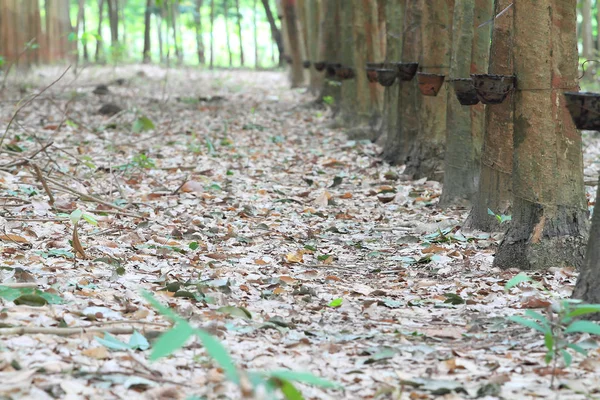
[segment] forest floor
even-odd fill
[[[383,164],[376,144],[346,139],[343,129],[333,127],[330,110],[314,106],[305,90],[290,90],[283,72],[208,71],[138,66],[117,68],[91,68],[69,73],[49,87],[63,72],[59,67],[42,69],[17,79],[9,78],[0,98],[0,134],[13,122],[2,143],[0,159],[0,398],[89,398],[242,398],[249,388],[245,379],[240,388],[225,379],[224,369],[195,341],[177,350],[155,338],[172,326],[142,295],[144,289],[194,325],[218,337],[240,371],[302,370],[339,384],[338,390],[298,384],[306,399],[385,399],[542,398],[579,399],[600,397],[600,353],[586,334],[575,339],[592,350],[586,359],[576,354],[571,368],[557,368],[554,389],[550,388],[552,369],[544,363],[544,338],[530,329],[510,322],[505,318],[571,295],[577,271],[550,267],[547,272],[530,274],[536,283],[505,290],[504,284],[519,272],[494,270],[491,264],[500,236],[460,230],[468,209],[440,210],[436,205],[442,189],[439,182],[404,180],[401,168]],[[586,180],[596,178],[600,140],[586,133]],[[98,114],[99,108],[110,101],[124,109],[111,117]],[[84,212],[75,241],[70,213],[77,208]],[[108,84],[108,95],[93,94],[97,84]],[[169,338],[174,348],[181,339],[181,328]],[[151,363],[151,353],[174,353]],[[212,347],[210,354],[222,361],[224,356]]]

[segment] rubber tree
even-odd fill
[[[419,131],[419,123],[418,112],[421,102],[421,98],[416,79],[406,82],[399,82],[398,117],[395,131],[389,131],[383,153],[384,159],[393,164],[401,164],[405,162],[410,146],[415,140]],[[422,9],[423,5],[422,1],[406,0],[404,9],[401,62],[419,62],[422,54],[421,36],[422,24]]]
[[[284,41],[287,54],[292,59],[290,77],[292,88],[304,86],[305,81],[304,76],[304,72],[302,64],[303,60],[303,47],[301,34],[297,13],[297,7],[296,0],[283,0],[282,7],[283,16],[282,27],[284,37]]]
[[[313,63],[319,61],[319,42],[321,26],[320,24],[319,5],[319,0],[305,0],[305,13],[306,19],[305,28],[306,36],[307,58]],[[309,89],[313,94],[317,94],[320,92],[323,85],[323,74],[315,70],[311,63],[310,74]]]
[[[319,49],[316,61],[324,61],[327,63],[338,63],[341,57],[341,35],[339,34],[341,27],[341,0],[321,0],[321,34],[319,42]],[[324,78],[324,82],[320,97],[322,99],[330,99],[335,113],[339,111],[341,100],[341,86],[338,81],[330,77],[323,73]]]
[[[447,127],[447,112],[448,84],[443,84],[437,96],[422,96],[418,112],[419,122],[419,129],[417,139],[411,143],[406,164],[405,173],[416,179],[426,177],[430,179],[441,181],[444,161],[444,150]],[[448,75],[451,58],[451,46],[454,0],[420,0],[422,4],[422,56],[420,65],[423,72]]]
[[[447,129],[443,192],[440,201],[440,206],[445,207],[456,204],[463,204],[472,200],[477,190],[479,175],[479,161],[483,139],[484,121],[483,111],[485,107],[480,103],[473,106],[464,106],[460,104],[453,90],[449,90],[448,94],[447,117]],[[452,54],[450,73],[450,79],[470,78],[470,74],[481,74],[487,71],[490,46],[490,24],[481,26],[492,18],[493,0],[456,0],[453,17]]]
[[[567,266],[582,267],[588,230],[588,212],[584,189],[581,134],[577,131],[566,107],[563,91],[578,91],[578,55],[576,29],[576,0],[514,0],[513,5],[514,9],[514,67],[518,82],[514,105],[513,166],[513,217],[509,229],[500,245],[495,258],[494,265],[501,268],[517,267],[525,270]]]
[[[366,76],[366,63],[382,58],[381,49],[381,38],[379,32],[379,11],[376,2],[369,2],[361,0],[341,1],[341,63],[345,66],[354,68],[355,78],[342,82],[341,115],[340,120],[342,124],[352,128],[347,131],[350,138],[357,139],[374,139],[377,135],[376,128],[380,121],[383,103],[383,88],[373,83],[369,83]]]
[[[397,62],[401,61],[403,40],[404,16],[404,9],[406,0],[388,0],[385,5],[385,14],[386,22],[385,26],[386,40],[385,62]],[[400,95],[400,82],[397,80],[392,86],[384,89],[384,98],[383,115],[380,134],[387,141],[389,137],[396,134],[398,127],[398,103]],[[373,60],[376,62],[382,61],[380,60]]]

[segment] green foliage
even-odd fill
[[[555,302],[547,309],[545,315],[533,310],[526,310],[523,317],[515,315],[508,317],[509,320],[539,332],[544,338],[546,350],[545,362],[549,364],[554,362],[551,386],[552,387],[556,373],[556,363],[560,356],[565,366],[569,367],[573,360],[570,350],[587,357],[587,351],[573,341],[573,334],[584,333],[600,336],[600,325],[595,322],[576,319],[582,316],[600,312],[600,304],[585,304],[581,300],[571,299],[564,299]],[[521,283],[531,281],[531,279],[522,273],[513,278],[505,285],[505,289],[509,290]]]
[[[0,297],[8,301],[13,301],[16,305],[20,304],[34,306],[43,306],[47,304],[60,304],[64,303],[63,299],[59,296],[55,294],[46,292],[32,288],[12,288],[0,285]]]
[[[174,324],[173,328],[161,335],[153,346],[150,359],[155,361],[163,357],[171,356],[193,338],[200,340],[207,353],[219,366],[223,371],[228,380],[240,387],[242,380],[242,373],[235,364],[233,359],[218,339],[202,329],[194,328],[184,319],[170,309],[164,306],[148,292],[144,292],[143,297],[162,315],[170,319]],[[340,389],[339,385],[309,373],[282,370],[266,372],[247,371],[243,374],[248,378],[254,389],[264,388],[268,395],[268,399],[280,398],[276,395],[277,391],[287,400],[303,399],[302,393],[293,383],[301,383],[329,389]]]
[[[328,105],[333,106],[335,102],[334,98],[331,96],[324,96],[322,100],[323,100],[324,103]]]
[[[495,214],[492,210],[488,208],[487,213],[488,211],[488,215],[494,216],[498,221],[501,224],[505,223],[503,222],[508,222],[512,220],[512,216],[508,215],[499,214]]]
[[[144,116],[142,116],[137,118],[132,127],[133,132],[136,133],[140,133],[146,131],[155,129],[155,125],[152,120]]]
[[[122,342],[112,335],[108,333],[104,333],[104,338],[100,338],[96,337],[96,341],[108,348],[112,350],[147,350],[150,346],[149,342],[143,335],[136,331],[135,330],[127,343]]]

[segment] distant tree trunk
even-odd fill
[[[179,15],[179,0],[172,0],[170,6],[171,25],[172,29],[173,41],[175,53],[178,65],[181,65],[183,62],[183,56],[182,49],[180,45],[180,41],[179,22],[178,23]]]
[[[203,4],[203,0],[196,0],[196,8],[193,13],[194,17],[196,37],[198,61],[200,65],[204,65],[206,61],[205,58],[205,51],[203,39],[202,19],[202,15],[201,13]]]
[[[101,63],[102,51],[103,46],[102,33],[102,27],[104,16],[104,0],[98,0],[98,13],[99,17],[98,21],[97,38],[95,54],[95,59],[96,63]]]
[[[319,0],[305,0],[306,16],[306,24],[305,28],[307,44],[307,59],[312,62],[310,70],[310,78],[309,89],[312,94],[316,95],[322,90],[323,82],[323,74],[316,71],[312,66],[317,61],[319,50],[320,26],[319,4]]]
[[[588,231],[588,211],[584,188],[582,146],[581,135],[576,129],[565,104],[563,91],[578,91],[578,58],[576,28],[576,0],[519,0],[514,3],[514,38],[513,43],[515,66],[515,74],[518,78],[518,90],[515,94],[514,116],[513,215],[509,228],[497,251],[493,266],[501,268],[519,268],[525,270],[572,267],[582,267]]]
[[[279,53],[279,64],[281,67],[284,63],[285,48],[284,48],[282,35],[280,30],[277,25],[269,4],[269,0],[261,0],[264,8],[266,16],[270,26],[272,37],[277,46]],[[330,0],[323,0],[328,1]]]
[[[512,199],[513,137],[513,111],[514,95],[512,92],[503,103],[486,107],[485,114],[483,148],[480,160],[480,176],[477,192],[474,198],[472,209],[464,227],[490,232],[503,230],[504,228],[494,216],[489,214],[488,209],[498,215],[510,215]],[[506,75],[514,75],[513,56],[513,33],[514,7],[507,8],[512,4],[514,0],[496,0],[494,14],[497,15],[504,10],[508,10],[500,17],[494,20],[489,65],[488,70],[490,74]]]
[[[165,62],[165,55],[163,43],[162,30],[162,8],[158,12],[154,14],[154,18],[156,21],[156,33],[158,40],[158,53],[159,59],[161,63]]]
[[[49,53],[48,61],[51,62],[72,58],[73,53],[76,48],[73,42],[68,41],[69,34],[74,31],[71,24],[69,12],[70,7],[69,0],[50,0],[46,2],[46,14],[47,46]]]
[[[214,67],[214,63],[215,59],[214,54],[214,30],[215,8],[215,1],[217,0],[211,0],[210,24],[210,64],[209,68],[212,70]]]
[[[254,0],[253,7],[253,31],[254,51],[255,65],[255,69],[259,69],[260,67],[259,51],[258,38],[258,27],[257,18],[258,10],[257,3],[258,5],[258,0]]]
[[[236,0],[235,3],[236,7],[237,19],[238,37],[239,39],[240,61],[241,66],[245,66],[244,51],[243,47],[242,30],[242,15],[241,13],[239,0]]]
[[[387,19],[385,26],[386,32],[386,55],[385,60],[388,62],[401,62],[402,53],[405,7],[406,0],[390,0],[386,2],[386,7],[383,12]],[[385,139],[387,143],[391,143],[391,138],[395,137],[398,127],[398,104],[400,93],[400,82],[396,81],[393,86],[385,88],[384,97],[384,107],[382,124],[380,130],[380,135]],[[386,147],[384,151],[395,152],[395,149]],[[384,60],[374,60],[374,62],[380,62]]]
[[[84,35],[82,39],[83,57],[84,61],[89,62],[89,58],[88,41],[86,36]],[[87,32],[86,16],[85,11],[82,14],[82,27],[84,34]],[[86,8],[85,7],[85,1],[81,0],[83,4],[82,7]]]
[[[32,45],[39,44],[42,39],[41,30],[40,6],[38,0],[2,0],[0,3],[0,54],[5,60],[7,64],[4,68],[9,68],[12,66],[17,66],[21,68],[29,68],[31,65],[40,61],[40,53],[39,48]],[[0,91],[4,89],[4,87],[0,87]]]
[[[593,47],[593,41],[592,18],[592,0],[583,0],[581,15],[582,15],[582,24],[581,28],[582,44],[582,56],[585,58],[590,59],[594,56]]]
[[[146,5],[144,23],[144,35],[143,58],[143,62],[148,64],[151,60],[151,10],[153,6],[153,0],[147,0]]]
[[[470,107],[461,105],[455,95],[451,88],[448,93],[446,149],[444,168],[444,179],[443,190],[439,205],[444,208],[454,204],[465,205],[471,202],[477,190],[479,175],[479,162],[483,133],[483,118],[474,119],[481,116],[484,106],[480,104]],[[481,74],[486,72],[489,55],[490,33],[490,25],[478,27],[492,18],[492,0],[456,0],[454,11],[452,41],[452,55],[449,79],[469,78],[470,74]],[[474,113],[475,108],[480,112]]]
[[[416,139],[419,131],[419,122],[418,113],[422,97],[419,91],[416,78],[408,82],[400,82],[400,93],[398,101],[398,120],[395,133],[389,131],[384,150],[384,159],[393,164],[400,164],[405,163],[410,147]],[[402,42],[402,52],[401,61],[406,62],[419,62],[423,51],[421,34],[422,26],[422,1],[406,0],[404,11],[404,22]]]
[[[419,134],[409,150],[405,173],[416,179],[426,177],[433,180],[441,181],[443,168],[445,139],[447,128],[446,123],[448,90],[446,85],[442,85],[437,97],[422,96],[419,111]],[[448,75],[451,55],[452,20],[454,4],[454,0],[423,0],[423,22],[422,39],[423,53],[421,66],[424,72]]]
[[[289,40],[289,55],[292,59],[291,78],[291,85],[293,88],[302,86],[304,83],[304,73],[302,63],[302,51],[300,33],[298,27],[296,4],[295,0],[284,0],[283,11],[286,23],[288,42]]]
[[[75,30],[78,39],[83,37],[83,35],[85,32],[84,22],[85,18],[85,0],[78,0],[78,11]],[[76,66],[78,65],[80,57],[79,46],[76,44],[77,49],[76,62]],[[79,41],[75,42],[79,44]]]
[[[323,0],[321,3],[321,15],[320,22],[322,34],[320,38],[318,55],[315,61],[320,62],[324,61],[327,63],[338,63],[341,58],[341,35],[339,35],[341,28],[341,0]],[[333,100],[333,108],[334,114],[337,114],[341,106],[341,88],[335,78],[324,72],[324,83],[320,97],[321,99],[330,98]]]
[[[229,24],[229,11],[228,0],[223,0],[223,4],[225,25],[226,34],[225,32],[226,39],[226,43],[229,60],[229,67],[233,67],[233,54],[231,44],[231,42]]]
[[[118,44],[119,40],[119,25],[118,10],[116,0],[107,0],[110,27],[111,37],[111,45],[113,46],[113,50],[115,50]]]

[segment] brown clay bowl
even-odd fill
[[[584,130],[593,130],[600,131],[600,93],[578,92],[565,92],[564,94],[566,99],[567,107],[577,128]]]
[[[445,79],[445,75],[418,72],[417,74],[417,78],[420,90],[423,95],[432,97],[437,96]]]
[[[480,102],[478,97],[477,92],[474,87],[472,78],[458,78],[451,81],[453,85],[456,96],[460,104],[466,106],[475,105]]]
[[[511,91],[515,88],[516,82],[516,77],[511,75],[476,74],[472,74],[473,84],[477,92],[479,100],[484,104],[499,104],[503,102]]]
[[[379,68],[381,69],[376,69],[377,76],[377,80],[379,84],[385,87],[389,87],[393,85],[397,77],[397,71],[396,69],[388,68]]]

